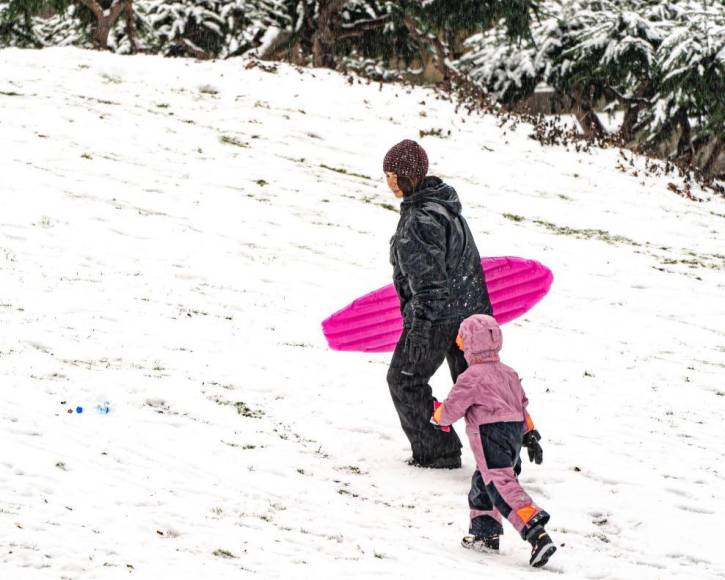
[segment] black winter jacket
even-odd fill
[[[405,197],[401,205],[401,214],[397,229],[390,243],[390,259],[394,269],[394,283],[406,324],[412,324],[414,319],[423,319],[433,323],[455,319],[461,320],[475,313],[492,314],[491,306],[481,266],[479,253],[465,219],[461,215],[461,205],[455,190],[436,177],[426,177],[415,192]]]

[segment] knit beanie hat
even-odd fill
[[[382,169],[386,172],[393,172],[399,177],[403,176],[409,179],[415,187],[426,177],[428,170],[428,158],[423,148],[416,141],[405,139],[391,148],[385,156]]]

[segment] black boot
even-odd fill
[[[471,549],[480,552],[489,552],[493,551],[495,552],[499,550],[500,536],[496,533],[495,535],[485,536],[481,537],[481,536],[468,535],[462,538],[461,544],[464,548]]]
[[[458,469],[462,466],[460,453],[454,453],[454,454],[443,456],[428,460],[419,459],[414,456],[407,463],[412,466],[424,468],[437,469]]]
[[[556,547],[551,539],[542,526],[537,526],[528,533],[527,540],[532,546],[532,552],[530,560],[530,565],[537,568],[545,565],[556,550]]]

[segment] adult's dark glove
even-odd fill
[[[523,446],[527,448],[529,458],[531,462],[535,462],[537,465],[542,463],[543,459],[543,450],[538,441],[542,438],[537,430],[531,430],[523,436]]]
[[[406,349],[408,353],[410,362],[416,364],[427,358],[430,350],[430,344],[431,324],[429,321],[421,319],[414,319],[411,328],[407,334],[406,343]]]

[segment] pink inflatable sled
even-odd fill
[[[331,349],[343,351],[386,352],[393,351],[402,331],[402,321],[398,297],[392,284],[360,297],[322,322],[323,331]],[[481,259],[495,319],[501,324],[508,322],[526,313],[548,293],[553,280],[553,273],[539,262],[516,257],[495,257]]]

